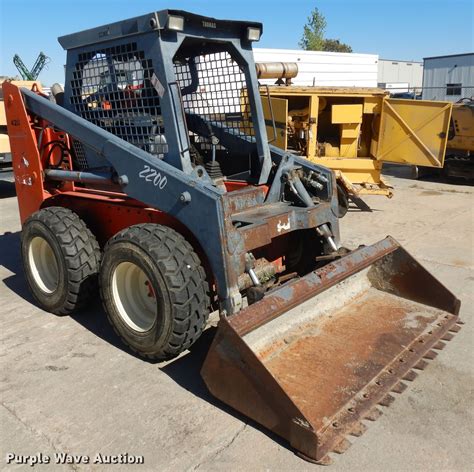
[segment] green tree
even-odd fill
[[[324,33],[327,25],[326,21],[324,17],[317,7],[311,13],[311,14],[308,18],[303,30],[303,35],[299,43],[301,48],[307,50],[322,50],[324,42]]]
[[[318,8],[314,8],[308,18],[306,23],[303,28],[303,34],[299,44],[300,47],[305,50],[313,50],[339,52],[352,52],[352,48],[338,39],[325,39],[325,31],[327,24],[325,17],[319,10]]]
[[[324,42],[322,51],[339,52],[345,52],[349,53],[353,52],[352,47],[344,43],[341,43],[340,40],[336,39],[325,39]]]

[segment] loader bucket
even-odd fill
[[[347,435],[360,435],[365,427],[361,419],[374,420],[381,412],[376,405],[387,406],[393,399],[391,392],[401,393],[406,386],[402,380],[413,380],[417,369],[424,369],[427,359],[432,359],[460,327],[458,317],[460,301],[430,274],[390,236],[372,246],[360,248],[320,269],[270,292],[261,300],[229,318],[221,318],[216,335],[201,372],[206,385],[215,397],[287,440],[306,459],[327,464],[330,452],[342,452],[349,444]]]

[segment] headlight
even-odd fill
[[[169,15],[168,20],[168,29],[176,31],[183,31],[184,29],[184,18],[180,16]]]
[[[248,27],[247,30],[247,39],[250,41],[259,41],[261,35],[261,31],[259,28],[253,27]]]

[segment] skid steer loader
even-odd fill
[[[26,280],[40,307],[57,314],[68,314],[89,302],[99,288],[108,319],[125,344],[146,359],[171,359],[190,347],[201,334],[211,310],[219,309],[220,317],[216,335],[201,371],[207,386],[216,397],[288,440],[306,459],[325,463],[330,452],[347,447],[346,434],[361,434],[363,418],[375,418],[377,405],[391,402],[390,391],[402,392],[402,379],[412,380],[416,373],[459,328],[459,300],[419,264],[391,236],[371,246],[349,251],[341,247],[338,223],[336,187],[333,171],[268,144],[251,45],[262,35],[261,23],[220,20],[175,10],[165,10],[58,38],[67,53],[65,90],[56,90],[56,104],[32,90],[5,83],[3,87],[22,229],[21,250]]]

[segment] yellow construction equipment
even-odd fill
[[[270,141],[273,145],[306,157],[310,160],[334,170],[338,181],[339,213],[342,218],[347,211],[349,197],[359,206],[363,205],[360,195],[379,195],[392,196],[392,187],[381,175],[383,162],[399,163],[441,168],[444,161],[452,104],[448,102],[420,101],[393,99],[384,90],[373,88],[339,88],[292,86],[271,86],[261,88],[262,102]],[[286,77],[280,73],[274,76],[280,80]],[[262,68],[262,64],[257,64],[257,73]],[[294,70],[287,66],[285,70]]]
[[[446,153],[443,168],[439,169],[422,166],[413,166],[413,174],[414,178],[419,178],[429,176],[433,174],[440,174],[449,179],[455,179],[472,180],[474,177],[474,161],[473,157],[474,147],[474,98],[463,98],[458,102],[453,104],[452,113],[449,130]]]
[[[451,125],[447,147],[444,173],[449,177],[469,179],[474,179],[474,161],[473,157],[474,147],[474,98],[466,98],[453,105]]]

